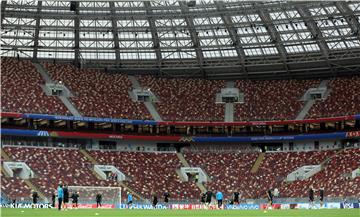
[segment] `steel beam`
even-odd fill
[[[162,57],[161,52],[159,39],[155,22],[152,9],[151,10],[151,5],[149,1],[145,1],[143,2],[146,9],[147,19],[148,20],[153,42],[154,48],[156,55],[157,59],[157,63],[159,71],[159,75],[162,75]]]
[[[191,14],[189,13],[189,9],[187,5],[184,1],[179,1],[179,4],[181,8],[182,13],[184,14],[184,18],[186,22],[188,29],[190,33],[191,39],[196,52],[197,62],[198,60],[200,70],[204,78],[206,78],[206,72],[203,67],[204,63],[204,58],[202,50],[200,46],[200,41],[196,30],[194,24],[193,18],[193,14]]]
[[[120,66],[120,51],[119,40],[117,26],[117,22],[115,9],[115,5],[113,1],[109,1],[110,11],[111,9],[111,15],[112,29],[114,45],[116,61],[116,65],[119,66]]]
[[[217,9],[220,13],[220,15],[223,21],[231,39],[235,47],[241,66],[241,73],[243,73],[247,76],[246,63],[246,56],[239,37],[232,21],[230,17],[226,12],[226,8],[224,2],[220,1],[216,1],[214,2],[215,4]]]
[[[296,8],[309,30],[313,36],[319,47],[321,52],[325,59],[333,75],[335,72],[334,68],[329,59],[329,56],[330,50],[320,30],[310,12],[307,7],[302,7],[298,6]]]
[[[37,16],[36,19],[36,23],[34,39],[34,46],[33,55],[33,59],[36,60],[37,58],[39,44],[39,40],[40,24],[41,16]],[[37,13],[39,14],[41,13],[42,1],[38,1],[37,9]]]
[[[287,63],[287,53],[285,48],[281,40],[280,34],[279,33],[276,29],[274,24],[271,20],[269,13],[264,9],[258,11],[259,16],[263,22],[265,27],[267,30],[273,42],[274,42],[282,60],[284,65],[284,69],[288,72],[289,72],[289,69]]]
[[[74,18],[74,30],[75,36],[74,34],[75,39],[74,44],[74,54],[75,56],[74,61],[74,65],[77,67],[79,67],[80,61],[80,19],[78,15],[80,14],[79,9],[79,3],[80,2],[76,1],[76,8],[75,12],[76,16]]]
[[[358,20],[358,16],[357,18],[354,13],[349,6],[345,1],[336,1],[336,6],[338,9],[343,15],[350,27],[352,31],[354,36],[357,36],[360,40],[360,24]]]
[[[5,16],[5,13],[7,2],[6,0],[5,1],[1,1],[1,25],[2,27],[3,20]]]

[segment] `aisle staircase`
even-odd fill
[[[259,154],[254,164],[251,169],[251,173],[256,173],[260,167],[262,162],[263,161],[265,157],[265,153],[259,153]]]
[[[137,198],[142,201],[146,201],[146,199],[135,191],[129,187],[123,182],[118,182],[124,192],[124,193],[129,192],[136,198]],[[81,153],[94,165],[99,165],[99,163],[89,154],[87,150],[82,149],[80,152]],[[94,169],[93,167],[92,169],[91,169],[93,173],[98,179],[102,179],[97,173]]]
[[[47,202],[45,203],[49,202],[48,198],[30,181],[30,179],[24,179],[25,184],[33,191],[37,192],[39,197],[45,202]]]
[[[176,153],[178,158],[182,164],[184,168],[185,167],[191,167],[190,165],[185,158],[181,152],[178,152]],[[207,191],[203,183],[197,182],[196,181],[196,185],[200,190],[201,192],[205,192]],[[207,176],[208,180],[210,180],[209,177],[208,178]],[[181,177],[180,174],[179,177]]]
[[[80,117],[82,116],[78,109],[75,106],[70,100],[70,98],[66,96],[57,96],[59,99],[71,113],[73,116]],[[42,64],[35,62],[33,62],[33,63],[36,68],[38,73],[42,76],[43,80],[47,83],[54,83],[54,82],[51,78],[48,71],[44,68]],[[69,88],[68,91],[70,92]]]
[[[46,202],[48,202],[48,200],[44,194],[31,182],[31,179],[24,179],[25,184],[32,190],[30,191],[36,191],[41,199],[45,201]],[[15,161],[11,159],[3,149],[1,149],[1,156],[2,160],[10,162]],[[5,176],[6,177],[10,177],[10,175],[4,170],[2,164],[1,166],[1,171]]]

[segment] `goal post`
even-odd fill
[[[69,194],[69,198],[73,193],[77,192],[79,194],[78,203],[81,206],[91,208],[95,208],[96,204],[96,197],[99,193],[101,196],[101,203],[103,208],[119,208],[121,205],[121,196],[122,191],[121,187],[108,187],[88,186],[68,186]],[[70,204],[73,201],[70,197],[69,200]]]

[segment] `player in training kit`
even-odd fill
[[[167,192],[166,192],[163,194],[164,198],[164,203],[166,203],[166,205],[169,201],[170,194]]]
[[[240,196],[240,193],[238,192],[234,192],[233,199],[233,203],[235,204],[239,204],[240,202],[240,198],[239,200]]]
[[[320,206],[322,208],[323,207],[324,193],[324,188],[320,188],[319,191]]]
[[[216,194],[216,198],[218,203],[218,208],[220,209],[222,205],[223,201],[223,196],[222,192],[218,191]]]
[[[205,201],[208,206],[211,202],[213,194],[213,192],[209,190],[209,191],[206,192],[206,201]]]
[[[101,207],[102,197],[102,196],[99,192],[96,196],[96,198],[97,208]]]
[[[72,200],[72,204],[73,208],[78,208],[78,204],[79,192],[74,192],[71,196]]]
[[[33,191],[32,196],[33,204],[32,202],[32,207],[33,209],[36,205],[39,197],[37,192],[35,191]]]
[[[63,191],[62,184],[59,184],[59,186],[57,190],[58,200],[58,210],[60,211],[61,209],[64,195]]]
[[[157,202],[158,204],[158,199],[156,194],[153,194],[153,201],[152,202],[153,208],[156,208]]]
[[[132,207],[133,199],[132,195],[129,191],[127,194],[128,195],[127,202],[128,208],[131,208]]]
[[[205,204],[206,200],[206,194],[205,193],[201,193],[200,197],[201,196],[200,202],[202,203],[200,204]]]
[[[273,195],[271,190],[270,188],[267,192],[268,204],[268,208],[270,208],[271,210],[273,203]]]
[[[313,208],[314,204],[314,190],[312,186],[311,185],[308,192],[309,200],[309,208]]]
[[[63,208],[66,209],[67,209],[67,204],[69,201],[69,193],[67,184],[65,184],[63,188],[63,192],[64,196],[63,201]]]

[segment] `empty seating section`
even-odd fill
[[[333,151],[326,151],[322,152],[300,152],[278,153],[271,153],[267,154],[256,174],[251,174],[250,171],[258,155],[254,153],[243,154],[239,153],[200,153],[185,153],[185,157],[192,166],[202,166],[212,179],[208,186],[211,189],[217,190],[220,189],[226,194],[230,195],[234,190],[239,190],[245,198],[264,197],[267,189],[278,187],[279,189],[287,175],[299,167],[306,165],[319,164],[334,153]]]
[[[273,188],[279,188],[281,197],[306,197],[308,187],[312,185],[317,189],[324,186],[327,196],[334,197],[354,196],[360,194],[360,178],[351,179],[347,176],[355,169],[360,167],[360,149],[347,149],[339,152],[329,151],[267,153],[256,174],[250,172],[259,153],[254,152],[245,153],[233,152],[219,152],[207,153],[186,151],[184,156],[191,166],[203,168],[211,180],[204,185],[209,189],[214,191],[221,190],[228,198],[235,189],[242,193],[242,198],[264,198],[266,190]],[[114,165],[126,175],[128,179],[124,182],[133,190],[146,198],[150,198],[153,192],[162,198],[163,192],[171,192],[171,200],[194,200],[198,199],[200,191],[193,181],[182,182],[176,172],[182,165],[175,153],[122,152],[110,151],[89,151],[90,155],[100,164],[109,165]],[[94,166],[77,150],[72,149],[25,148],[21,147],[5,147],[4,151],[15,161],[25,161],[33,170],[36,176],[30,180],[48,197],[52,194],[60,181],[71,185],[94,186],[120,186],[114,181],[107,181],[99,180],[90,169]],[[31,192],[24,182],[18,178],[9,178],[1,175],[2,191],[10,198],[28,198]],[[307,180],[286,183],[285,179],[287,175],[302,166],[320,164],[327,161],[323,170]]]
[[[236,104],[235,108],[234,119],[239,121],[250,120],[274,120],[295,119],[297,115],[301,110],[304,103],[300,100],[303,95],[309,88],[313,88],[318,86],[321,80],[269,80],[261,81],[255,80],[253,81],[243,80],[236,81],[236,87],[244,94],[245,104]]]
[[[250,180],[250,183],[254,182],[256,186],[261,186],[262,189],[257,189],[256,194],[263,197],[265,191],[268,189],[277,187],[278,188],[282,185],[285,180],[287,175],[302,166],[309,165],[316,165],[320,164],[329,157],[333,155],[335,151],[310,151],[308,152],[292,152],[274,153],[270,153],[266,154],[265,158],[262,163],[259,169],[255,175],[253,180]]]
[[[212,80],[196,79],[179,79],[157,78],[149,76],[139,76],[138,79],[142,86],[150,88],[154,94],[158,96],[160,100],[156,105],[159,113],[164,120],[175,121],[224,121],[224,104],[215,104],[215,99],[216,93],[219,93],[225,86],[225,82],[221,80],[216,81]]]
[[[209,189],[215,191],[220,190],[226,195],[230,195],[234,190],[238,190],[242,192],[244,197],[253,197],[251,186],[247,186],[246,180],[249,175],[250,170],[258,155],[257,153],[251,153],[247,154],[239,153],[185,153],[184,156],[188,161],[191,166],[197,167],[201,167],[207,173],[211,180],[211,182],[207,183],[206,186]]]
[[[17,177],[5,177],[2,173],[1,176],[1,191],[6,195],[10,197],[7,199],[20,201],[24,200],[25,201],[30,201],[31,199],[31,189],[25,184],[24,180],[21,179]]]
[[[36,177],[31,180],[46,196],[50,196],[55,190],[59,182],[66,183],[69,185],[94,186],[111,185],[115,185],[114,182],[98,180],[91,170],[92,166],[90,162],[76,149],[68,150],[64,149],[32,148],[5,147],[4,150],[13,160],[26,162],[34,172]]]
[[[180,178],[177,173],[176,170],[181,167],[181,163],[175,153],[155,153],[133,152],[96,151],[91,151],[90,153],[99,163],[103,164],[114,165],[126,175],[131,178],[127,183],[129,187],[144,196],[150,199],[152,191],[160,196],[166,191],[171,192],[171,199],[179,200],[190,199],[197,199],[200,194],[200,192],[194,182],[181,182]]]
[[[77,108],[83,116],[100,117],[125,118],[130,119],[152,119],[150,115],[143,104],[139,102],[133,102],[128,93],[131,88],[131,83],[127,76],[120,74],[113,74],[101,72],[96,70],[82,69],[78,69],[70,65],[44,63],[45,68],[49,71],[52,79],[57,81],[61,81],[71,90],[74,95],[71,99]]]
[[[325,100],[319,100],[314,104],[309,112],[308,118],[327,117],[358,114],[360,113],[360,93],[359,89],[360,85],[360,76],[356,76],[348,78],[336,78],[329,81],[328,86],[330,90],[329,95]]]
[[[353,196],[360,195],[360,177],[353,179],[347,176],[354,170],[360,167],[360,149],[348,149],[342,151],[330,159],[325,169],[311,177],[307,180],[299,180],[294,182],[289,185],[283,186],[282,190],[283,194],[282,196],[292,197],[296,196],[300,196],[307,197],[307,189],[311,184],[316,190],[322,187],[325,188],[325,192],[326,196],[333,197],[338,197]]]
[[[28,60],[19,60],[12,58],[5,58],[1,57],[1,107],[2,111],[10,112],[29,113],[56,114],[64,115],[69,113],[66,108],[58,98],[54,96],[47,96],[43,91],[40,85],[44,84],[44,82],[33,64]]]
[[[153,119],[143,104],[139,102],[133,102],[128,93],[132,88],[131,82],[126,75],[105,73],[100,71],[87,69],[78,69],[69,64],[61,64],[43,63],[53,80],[62,82],[71,90],[74,95],[71,100],[80,112],[85,116],[123,118],[134,119]],[[150,76],[137,76],[142,87],[150,88],[160,101],[155,104],[163,120],[172,121],[224,121],[224,105],[215,103],[216,94],[220,92],[225,86],[225,80],[217,80],[170,78],[158,78]],[[234,85],[244,93],[245,104],[235,104],[234,117],[235,121],[254,120],[272,120],[295,119],[304,104],[300,99],[309,88],[315,88],[320,84],[320,80],[297,80],[237,80]],[[1,106],[3,111],[29,113],[60,114],[71,114],[57,97],[46,96],[41,87],[43,80],[30,60],[18,60],[14,58],[1,58],[2,98]],[[330,91],[327,99],[316,101],[309,112],[307,118],[327,117],[356,114],[360,112],[360,91],[357,90],[360,85],[360,76],[347,77],[330,79],[328,85]]]

